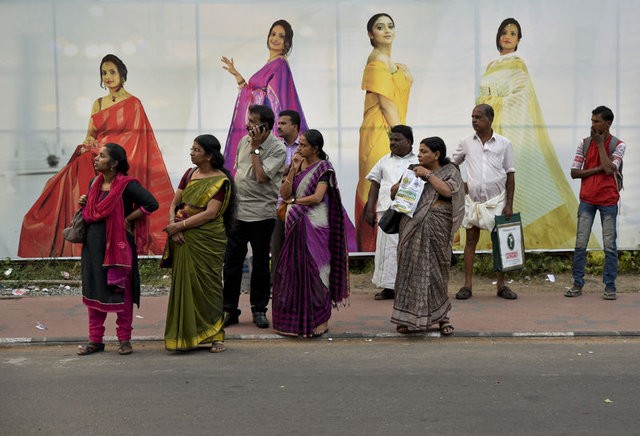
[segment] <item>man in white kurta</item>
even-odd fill
[[[391,153],[382,157],[365,178],[371,183],[367,202],[365,206],[365,219],[370,225],[375,227],[376,223],[389,208],[392,202],[390,192],[391,186],[398,182],[404,172],[410,165],[419,163],[417,157],[412,151],[413,136],[411,127],[402,125],[396,125],[391,129],[390,146]],[[372,282],[383,290],[375,295],[375,300],[393,299],[395,295],[394,291],[397,268],[397,256],[398,234],[388,234],[377,228],[375,259],[375,267]]]

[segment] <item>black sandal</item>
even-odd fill
[[[396,331],[401,334],[412,334],[419,333],[422,331],[419,329],[411,328],[411,327],[404,325],[399,325],[396,327]]]
[[[103,352],[105,348],[105,347],[104,343],[99,343],[89,342],[87,345],[83,346],[79,346],[79,350],[78,350],[77,354],[81,356],[88,355],[98,352]]]
[[[503,298],[503,299],[514,300],[518,297],[516,293],[511,290],[508,286],[503,286],[497,291],[497,296]]]
[[[131,341],[121,341],[118,349],[118,353],[121,355],[128,355],[132,353],[132,346],[130,342]]]
[[[441,335],[445,336],[449,336],[453,334],[454,332],[454,328],[452,324],[448,320],[444,320],[439,323],[439,328]]]
[[[461,287],[457,293],[456,292],[455,298],[459,300],[464,300],[468,299],[472,297],[472,291],[470,288],[466,287]]]
[[[374,299],[377,300],[383,300],[394,299],[395,297],[395,289],[386,288],[381,291],[380,292],[375,294]]]

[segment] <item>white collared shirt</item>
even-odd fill
[[[417,157],[412,151],[406,155],[402,157],[390,153],[382,157],[374,166],[366,177],[367,180],[374,181],[380,184],[376,209],[377,213],[387,211],[392,203],[390,190],[392,186],[399,181],[404,171],[409,165],[418,163]]]
[[[515,173],[513,147],[508,139],[494,132],[491,138],[484,145],[476,133],[462,140],[453,155],[452,161],[459,165],[466,161],[467,183],[469,195],[474,202],[484,202],[499,195],[506,190],[506,183],[507,173]]]

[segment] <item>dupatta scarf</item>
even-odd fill
[[[102,192],[101,187],[104,180],[103,175],[99,174],[93,182],[89,190],[86,203],[83,209],[83,218],[89,224],[104,220],[105,226],[106,249],[103,264],[108,269],[107,278],[107,283],[122,289],[126,286],[128,275],[132,269],[133,255],[128,242],[124,217],[124,205],[122,196],[129,182],[137,179],[118,173],[113,180],[109,192],[101,200]],[[144,215],[136,221],[135,230],[135,239],[136,247],[145,247],[147,236],[146,215]]]

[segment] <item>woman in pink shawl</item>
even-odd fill
[[[235,161],[237,148],[240,139],[246,135],[246,125],[249,106],[256,104],[270,107],[277,116],[282,110],[294,110],[298,112],[301,120],[299,128],[301,133],[307,130],[307,124],[297,93],[292,74],[286,58],[292,47],[293,31],[291,26],[286,20],[278,20],[272,24],[267,37],[267,46],[269,50],[269,57],[266,64],[247,81],[243,77],[236,69],[232,58],[222,57],[223,68],[234,76],[239,88],[239,94],[237,98],[224,152],[224,156],[227,168],[233,171],[232,165]],[[274,135],[277,135],[277,121],[273,126]]]
[[[94,168],[98,175],[91,183],[88,194],[80,197],[79,201],[86,226],[86,238],[82,248],[82,284],[83,302],[88,309],[89,325],[89,344],[80,347],[78,355],[86,355],[104,351],[104,322],[108,312],[117,312],[117,336],[120,343],[118,350],[119,354],[126,355],[132,353],[131,338],[133,315],[133,303],[140,304],[140,284],[137,257],[138,249],[145,246],[147,237],[147,215],[158,209],[158,201],[133,177],[127,176],[129,165],[125,151],[119,144],[109,143],[103,146],[94,160]]]

